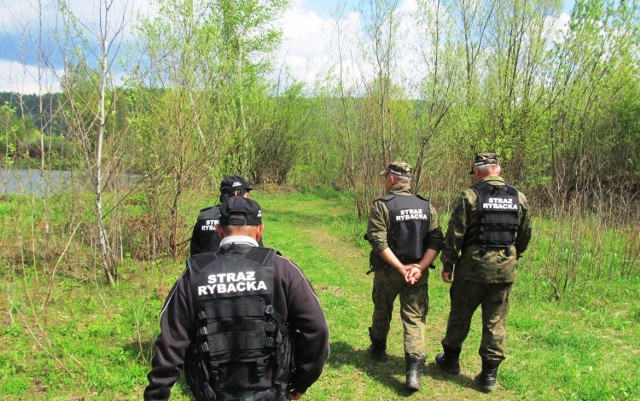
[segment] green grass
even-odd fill
[[[579,271],[557,301],[550,282],[541,275],[550,267],[548,259],[562,254],[554,251],[552,221],[535,220],[533,246],[522,261],[519,277],[513,289],[507,339],[507,359],[500,368],[498,391],[488,395],[479,392],[472,382],[480,367],[479,357],[480,321],[477,313],[461,356],[462,374],[454,378],[440,373],[432,362],[445,330],[449,304],[448,285],[441,281],[438,269],[431,274],[429,286],[430,309],[426,332],[428,358],[420,392],[410,395],[403,390],[404,372],[401,325],[396,312],[389,337],[390,360],[386,363],[373,363],[366,353],[372,307],[370,297],[372,276],[366,275],[369,248],[362,238],[365,222],[357,222],[351,211],[349,198],[337,192],[276,194],[258,190],[254,197],[263,206],[265,229],[263,242],[297,263],[312,282],[324,308],[331,332],[331,354],[322,377],[303,398],[309,400],[477,400],[640,400],[640,282],[638,271],[626,277],[606,269],[619,269],[616,264],[601,266],[602,274]],[[165,259],[149,262],[128,261],[119,269],[120,279],[116,287],[106,286],[100,271],[88,266],[84,269],[69,268],[62,262],[50,286],[47,271],[40,262],[35,266],[3,259],[0,289],[0,400],[140,400],[144,389],[154,339],[158,330],[157,318],[169,288],[184,269],[184,262]],[[189,400],[188,389],[182,380],[173,390],[172,400]],[[18,214],[16,205],[4,200],[0,205],[1,217]],[[600,239],[614,242],[605,249],[617,249],[625,240],[608,233]],[[568,269],[580,268],[585,259],[581,256]],[[615,255],[594,256],[596,260],[613,260]],[[17,231],[3,225],[4,233]],[[562,271],[566,261],[555,266]],[[581,246],[589,243],[584,237]]]

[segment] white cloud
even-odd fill
[[[26,94],[35,94],[59,91],[59,86],[58,81],[49,70],[43,69],[40,72],[36,66],[30,65],[25,65],[14,61],[0,60],[0,92],[18,92]],[[38,80],[39,72],[42,74],[42,78]]]
[[[327,19],[323,19],[314,12],[303,9],[301,3],[297,2],[292,9],[286,12],[283,18],[283,34],[285,41],[284,49],[290,49],[289,53],[294,52],[298,55],[306,57],[311,57],[317,55],[318,51],[324,49],[328,44],[328,36],[330,32],[331,21]]]
[[[545,28],[546,36],[548,40],[550,45],[559,43],[564,41],[569,31],[570,15],[564,12],[557,17],[545,17]]]
[[[303,0],[298,0],[290,10],[283,17],[283,25],[284,42],[276,57],[276,63],[283,63],[295,79],[313,87],[318,79],[326,78],[329,74],[340,75],[349,90],[359,91],[364,83],[371,80],[373,76],[374,64],[370,54],[373,47],[363,32],[366,17],[359,12],[352,11],[338,17],[329,17],[323,18],[311,11],[305,9]],[[416,77],[425,71],[418,53],[422,41],[417,28],[415,14],[418,10],[417,0],[404,0],[399,5],[394,16],[400,20],[395,46],[396,56],[393,67],[394,78],[398,83],[415,82]]]
[[[423,50],[425,47],[425,41],[429,39],[420,33],[424,31],[418,22],[418,14],[420,11],[416,0],[404,0],[396,12],[396,17],[400,19],[399,29],[397,78],[396,84],[400,84],[404,83],[405,89],[410,95],[417,96],[417,85],[426,74],[427,66],[423,56]],[[413,85],[413,87],[408,87],[408,85]]]
[[[283,42],[275,57],[277,70],[284,66],[293,78],[313,87],[318,79],[324,78],[336,66],[340,59],[338,48],[335,44],[337,39],[337,32],[354,39],[342,44],[342,60],[347,64],[351,64],[357,42],[356,38],[360,29],[360,14],[351,11],[338,19],[334,17],[323,17],[305,7],[306,0],[295,0],[293,5],[282,17]]]

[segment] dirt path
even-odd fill
[[[334,233],[341,231],[333,226],[342,224],[339,208],[344,208],[344,204],[321,200],[314,200],[309,202],[300,202],[294,205],[288,202],[263,204],[266,216],[272,215],[287,226],[286,233],[293,240],[285,245],[285,254],[290,254],[295,262],[302,255],[313,254],[312,259],[301,265],[319,293],[331,331],[332,354],[327,373],[320,385],[331,399],[344,399],[332,396],[338,392],[354,395],[353,400],[377,399],[386,400],[404,399],[408,395],[403,393],[404,369],[402,326],[397,312],[394,313],[388,345],[391,358],[386,365],[372,364],[366,350],[369,344],[367,333],[372,307],[370,297],[372,276],[365,274],[368,263],[368,251],[354,245],[352,241]],[[430,276],[430,312],[427,318],[426,334],[427,364],[423,377],[423,390],[409,397],[416,400],[430,399],[439,400],[475,400],[486,398],[474,388],[472,381],[478,367],[476,352],[468,351],[463,359],[462,375],[455,379],[449,378],[440,373],[433,363],[433,357],[440,349],[440,340],[444,332],[448,310],[448,286],[440,281],[439,269]],[[500,398],[505,400],[514,399],[514,393],[502,390]],[[281,231],[272,235],[283,236]]]

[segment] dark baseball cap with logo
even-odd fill
[[[499,165],[499,158],[495,153],[491,152],[485,153],[480,153],[475,156],[473,164],[471,170],[470,174],[474,174],[475,167],[486,165]]]
[[[257,226],[262,224],[261,216],[261,209],[259,204],[255,200],[240,196],[233,196],[224,202],[220,208],[220,224],[223,226],[244,226],[242,225]]]
[[[236,191],[243,190],[247,192],[251,190],[255,189],[255,187],[248,183],[245,178],[239,175],[231,175],[223,178],[220,185],[220,193],[233,193]]]
[[[380,175],[392,174],[398,176],[407,177],[405,178],[410,178],[412,175],[413,167],[408,164],[404,162],[398,161],[394,161],[388,165],[386,169],[381,172]]]

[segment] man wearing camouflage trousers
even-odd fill
[[[404,331],[404,345],[406,365],[406,388],[412,391],[418,390],[420,386],[420,374],[425,362],[425,351],[424,330],[428,305],[427,289],[429,268],[442,246],[443,234],[439,226],[436,212],[429,201],[412,193],[410,187],[412,167],[405,162],[392,162],[383,172],[386,195],[374,201],[369,215],[367,238],[372,247],[370,258],[371,271],[375,272],[372,295],[374,309],[372,317],[372,325],[369,329],[371,343],[370,352],[373,359],[380,361],[387,361],[386,342],[392,316],[394,300],[399,296],[401,317]]]
[[[451,306],[445,338],[441,341],[444,352],[437,355],[435,359],[438,366],[447,373],[456,374],[460,373],[459,357],[463,343],[469,332],[472,316],[479,305],[482,310],[482,336],[479,352],[482,362],[482,369],[476,380],[482,391],[487,392],[495,391],[498,367],[504,359],[506,327],[510,292],[516,277],[516,261],[525,252],[531,238],[531,225],[526,196],[508,184],[502,179],[498,156],[494,153],[481,153],[475,157],[471,173],[475,178],[475,185],[460,194],[449,223],[441,255],[443,282],[452,283],[450,291]]]

